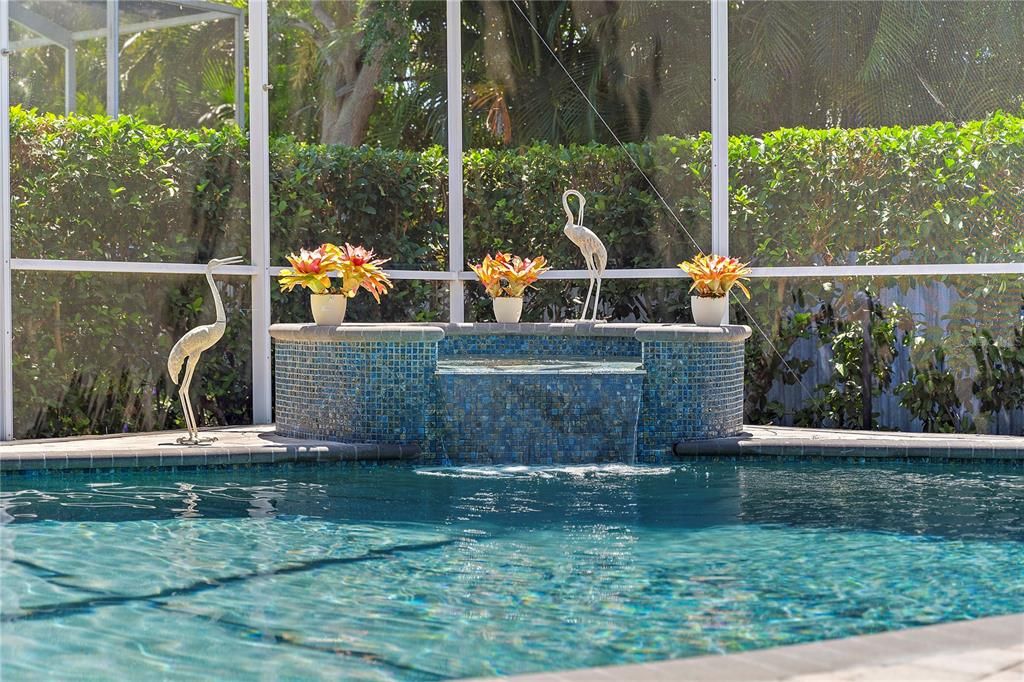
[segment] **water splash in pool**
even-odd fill
[[[556,478],[560,476],[575,477],[611,477],[664,476],[686,469],[682,466],[675,467],[665,466],[649,466],[629,464],[581,464],[579,465],[554,465],[532,466],[520,465],[419,467],[415,469],[417,475],[459,478]]]

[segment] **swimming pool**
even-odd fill
[[[23,476],[2,478],[0,673],[4,680],[49,678],[212,679],[310,679],[424,680],[593,666],[749,649],[1024,610],[1024,479],[1019,469],[963,465],[690,464],[668,467],[605,466],[459,469],[335,465]]]

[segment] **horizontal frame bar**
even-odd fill
[[[74,46],[74,37],[71,31],[47,18],[19,4],[10,4],[9,9],[9,20],[17,23],[40,36],[49,44],[54,44],[62,46],[66,49]]]
[[[775,277],[780,278],[795,278],[869,276],[919,276],[999,274],[1024,274],[1024,263],[985,263],[983,264],[938,264],[865,266],[787,266],[752,268],[751,276],[757,278]]]
[[[128,24],[120,24],[118,31],[120,35],[129,35],[151,30],[158,29],[193,25],[206,22],[233,19],[237,16],[244,15],[245,11],[232,11],[231,7],[225,6],[225,11],[206,12]],[[50,45],[60,45],[62,44],[46,37],[26,38],[10,43],[10,49],[18,51],[35,47],[42,47]],[[106,37],[106,28],[79,31],[70,33],[71,39],[76,42]],[[39,33],[30,26],[25,26],[34,32]]]
[[[878,276],[905,277],[910,276],[1001,275],[1024,275],[1024,263],[985,263],[981,264],[925,264],[915,265],[754,267],[751,273],[751,278],[816,278]],[[10,263],[13,271],[42,271],[141,274],[204,274],[206,265],[202,264],[148,262],[118,262],[75,260],[27,259],[13,258]],[[679,268],[643,268],[639,269],[607,269],[603,275],[603,279],[684,279],[688,276]],[[477,278],[472,271],[455,272],[390,269],[386,271],[391,278],[399,280],[450,281],[471,281]],[[588,270],[551,270],[541,275],[541,279],[556,280],[588,279]],[[219,274],[245,276],[258,275],[258,267],[251,265],[234,265],[218,270]],[[267,271],[271,278],[290,265],[269,266]]]
[[[12,270],[17,271],[109,273],[132,274],[197,275],[206,274],[206,264],[165,263],[157,262],[124,262],[69,260],[21,259],[15,257],[12,261]],[[239,276],[253,276],[258,274],[258,267],[250,265],[233,265],[217,269],[219,275]]]
[[[1000,263],[996,264],[948,264],[869,266],[804,266],[751,268],[751,278],[819,278],[865,276],[939,276],[991,274],[996,275],[1024,274],[1024,263]],[[602,279],[687,279],[688,275],[679,268],[639,268],[635,269],[608,269],[603,274]],[[470,270],[454,273],[445,271],[385,270],[392,279],[415,280],[476,281],[476,274]],[[586,269],[553,269],[542,274],[539,279],[552,280],[588,279],[590,275]],[[270,268],[275,276],[277,270],[290,267],[284,265]]]
[[[863,276],[917,276],[999,274],[1024,274],[1024,263],[1006,263],[1002,264],[945,264],[923,265],[859,266],[751,267],[750,278],[821,278]],[[688,275],[679,268],[646,268],[642,269],[609,269],[604,272],[602,279],[688,279]],[[541,279],[561,280],[568,279],[588,279],[589,273],[585,270],[551,270],[541,275]],[[461,272],[460,279],[475,279],[475,274],[471,272]]]

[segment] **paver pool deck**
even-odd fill
[[[186,434],[182,431],[46,439],[0,443],[0,471],[29,471],[49,469],[99,469],[143,467],[154,468],[265,464],[295,462],[394,461],[414,459],[421,453],[417,446],[357,444],[287,438],[276,435],[273,425],[228,427],[200,430],[200,437],[216,437],[215,442],[197,446],[179,445],[175,441]]]
[[[1024,614],[1013,614],[847,638],[724,655],[711,655],[646,664],[618,666],[497,678],[510,682],[756,682],[768,681],[809,682],[1020,682],[1024,679]]]
[[[215,428],[201,431],[202,436],[216,436],[217,442],[202,446],[183,446],[175,443],[182,431],[0,442],[0,471],[60,469],[100,469],[130,467],[210,466],[299,462],[382,461],[414,461],[421,455],[418,445],[355,444],[288,438],[277,435],[272,425]],[[734,457],[738,459],[759,457],[916,460],[940,462],[945,460],[1024,462],[1024,438],[1007,436],[928,434],[827,430],[747,425],[742,436],[677,444],[674,451],[679,459]]]
[[[652,663],[502,678],[519,682],[588,682],[592,680],[710,682],[781,680],[788,682],[1024,682],[1024,613],[725,655],[712,655]],[[286,438],[276,435],[273,426],[242,426],[204,430],[201,435],[217,437],[217,442],[202,446],[183,446],[174,442],[184,431],[36,440],[0,444],[0,472],[27,472],[55,469],[105,469],[125,467],[192,467],[300,462],[386,461],[416,461],[421,453],[417,446],[362,445]],[[741,437],[680,444],[674,450],[681,461],[706,458],[811,458],[829,460],[976,461],[1024,462],[1024,438],[1002,436],[911,434],[746,426]]]

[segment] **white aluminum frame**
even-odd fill
[[[711,0],[710,10],[711,14],[711,130],[712,134],[711,157],[712,203],[711,207],[712,229],[712,253],[729,256],[729,221],[728,198],[729,169],[728,164],[728,9],[727,0]],[[729,324],[729,309],[727,306],[721,320],[722,324]]]
[[[55,44],[63,49],[64,53],[65,83],[65,114],[72,113],[75,109],[75,103],[77,87],[76,52],[75,39],[71,31],[43,16],[27,11],[19,5],[12,5],[8,4],[9,19],[19,23],[37,33],[50,37],[43,44]],[[11,44],[10,49],[17,49]]]
[[[267,328],[270,323],[270,287],[281,265],[270,264],[268,56],[268,0],[249,0],[249,85],[251,264],[226,267],[223,274],[250,277],[252,294],[253,412],[255,423],[271,422],[271,347]],[[9,154],[9,59],[0,56],[0,274],[0,440],[13,439],[13,401],[11,283],[11,271],[48,271],[194,275],[204,273],[203,264],[93,261],[11,258],[11,233]],[[464,320],[464,282],[476,279],[465,267],[463,246],[462,85],[461,7],[458,0],[446,0],[449,192],[449,259],[446,271],[390,270],[393,279],[448,282],[451,321]],[[710,0],[711,21],[712,167],[712,250],[728,255],[729,245],[728,206],[728,0]],[[1011,263],[860,266],[797,266],[753,268],[754,278],[826,278],[868,276],[1024,275],[1024,263]],[[685,274],[677,268],[609,269],[603,276],[609,279],[685,279]],[[9,0],[0,0],[0,49],[9,49]],[[541,277],[550,280],[586,280],[586,270],[551,270]],[[244,44],[235,53],[236,75],[244,66]],[[236,18],[236,36],[244,36],[244,15]]]
[[[120,44],[120,0],[107,0],[106,13],[106,37],[105,41],[106,53],[106,112],[108,116],[114,117],[118,116],[120,109],[120,66],[119,62]]]
[[[95,261],[11,258],[9,132],[9,59],[6,53],[0,59],[0,221],[0,391],[0,441],[13,439],[13,329],[11,287],[11,271],[107,273],[166,275],[203,275],[206,265],[183,263]],[[222,275],[251,277],[253,404],[253,421],[258,424],[271,422],[270,306],[269,227],[269,113],[267,89],[253,86],[250,92],[250,236],[251,264],[224,267]],[[190,0],[188,5],[207,9],[206,13],[130,25],[119,25],[119,0],[107,0],[107,26],[102,29],[73,33],[67,59],[73,59],[74,40],[96,37],[107,37],[107,58],[117,74],[118,49],[121,34],[170,26],[194,24],[201,20],[233,20],[235,24],[236,123],[245,128],[245,12],[229,6]],[[250,36],[262,49],[250,50],[249,65],[252,83],[267,84],[269,71],[267,49],[268,21],[266,0],[251,0]],[[9,50],[9,0],[0,0],[0,49]],[[117,115],[120,96],[119,79],[115,77],[107,80],[107,110],[109,115]],[[19,41],[19,47],[33,46],[35,41]],[[39,39],[38,45],[52,44],[51,40]]]
[[[459,276],[465,268],[464,249],[463,125],[462,116],[462,57],[461,34],[461,0],[446,0],[446,52],[448,179],[449,199],[448,203],[449,249],[449,316],[451,322],[463,322],[465,305],[463,280]]]
[[[224,5],[213,11],[199,13],[120,25],[121,34],[132,34],[144,31],[181,26],[187,26],[208,21],[218,21],[237,17],[242,14],[236,11],[230,6]],[[15,50],[52,45],[56,42],[48,37],[38,37],[34,38],[25,38],[12,43],[11,48]],[[106,27],[72,32],[72,38],[76,41],[107,37]]]
[[[38,38],[27,38],[11,43],[8,48],[16,51],[34,47],[56,45],[64,50],[65,72],[65,113],[73,113],[76,107],[77,85],[76,46],[77,42],[94,38],[105,38],[107,57],[106,73],[107,114],[114,117],[119,111],[119,60],[120,36],[137,34],[145,31],[182,26],[189,26],[209,21],[232,20],[234,29],[233,61],[234,65],[235,120],[240,129],[245,126],[245,43],[245,11],[235,6],[201,0],[160,0],[198,11],[196,13],[124,24],[120,21],[119,0],[108,0],[104,28],[72,31],[43,16],[16,4],[9,4],[9,19],[38,34]]]
[[[727,0],[711,0],[711,95],[712,169],[711,173],[712,187],[712,252],[729,256],[729,231],[728,186],[729,178],[728,155],[728,11]]]
[[[268,9],[267,0],[249,0],[249,20],[251,48],[249,54],[250,80],[250,201],[251,223],[250,227],[252,272],[251,290],[252,310],[251,314],[252,340],[253,419],[255,424],[267,424],[272,422],[272,383],[270,326],[270,274],[268,270],[270,254],[269,137],[269,102]]]
[[[9,73],[10,62],[9,31],[9,0],[0,0],[0,441],[14,439],[13,410],[13,331],[11,286],[12,282],[10,180]]]

